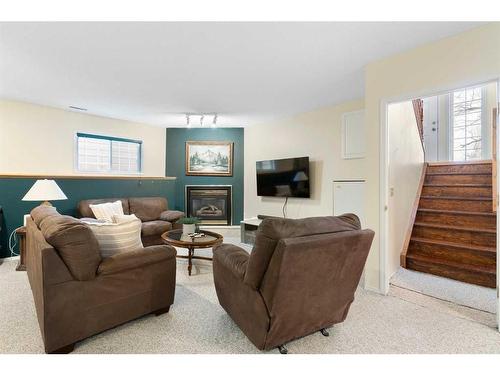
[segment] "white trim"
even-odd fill
[[[496,169],[497,177],[497,224],[496,241],[497,249],[500,249],[500,231],[497,229],[500,228],[500,215],[498,215],[499,203],[498,186],[500,186],[500,163],[498,163],[498,148],[500,144],[500,133],[499,129],[500,123],[500,77],[496,83],[496,93],[497,121],[497,127],[495,137],[496,137],[497,157],[497,171]],[[500,276],[500,252],[497,250],[497,257],[496,262],[497,266],[496,275],[497,275],[496,280],[497,306],[497,328],[500,333]]]
[[[389,144],[388,127],[388,117],[387,110],[390,103],[383,99],[380,104],[380,119],[381,123],[380,134],[380,166],[379,217],[380,224],[379,253],[379,293],[387,295],[389,290],[389,283],[390,279],[388,273],[387,261],[388,257],[387,255],[388,251],[387,245],[388,231],[388,207],[389,185],[389,167],[388,148]]]

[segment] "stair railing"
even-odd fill
[[[425,150],[424,145],[423,124],[424,117],[423,110],[423,100],[421,99],[413,99],[412,102],[416,120],[416,122],[419,134],[423,149]]]

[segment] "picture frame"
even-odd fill
[[[234,143],[229,141],[187,141],[185,144],[185,174],[188,176],[212,176],[229,177],[233,175],[233,155]]]

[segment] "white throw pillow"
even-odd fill
[[[125,221],[118,223],[89,223],[89,225],[99,243],[101,255],[104,258],[118,254],[128,252],[142,248],[143,246],[141,239],[141,221],[133,215],[119,215],[122,216],[129,216]]]
[[[104,220],[111,223],[113,215],[124,215],[123,207],[121,201],[112,202],[95,205],[91,204],[89,206],[97,220]]]

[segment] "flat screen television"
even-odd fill
[[[309,157],[298,157],[296,158],[256,161],[257,181],[257,196],[287,197],[310,198],[310,185],[309,162]]]

